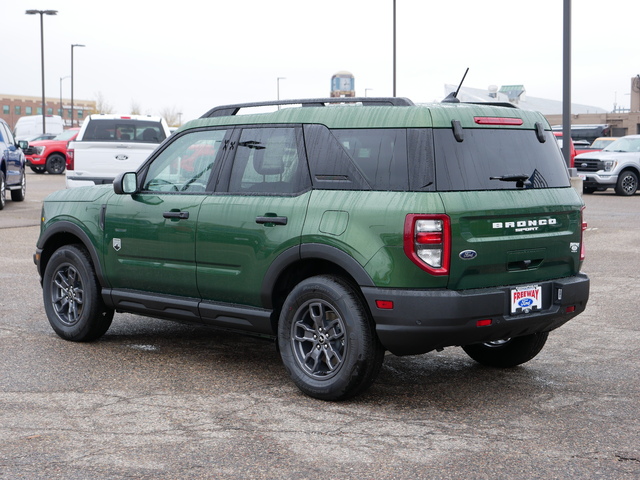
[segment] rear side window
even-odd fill
[[[154,121],[126,119],[91,119],[83,137],[83,141],[102,141],[125,142],[152,143],[159,144],[166,138],[161,123]]]
[[[516,181],[501,181],[495,177],[507,178],[517,176],[526,177],[525,188],[550,188],[571,186],[562,154],[551,132],[545,131],[543,144],[539,141],[534,130],[484,129],[464,129],[462,141],[456,140],[451,129],[433,129],[437,190],[444,191],[517,189]]]
[[[374,190],[406,190],[408,185],[407,154],[407,137],[405,129],[343,129],[339,130],[332,130],[332,133],[362,173]]]

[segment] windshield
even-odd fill
[[[67,130],[55,137],[54,140],[67,140],[71,139],[74,135],[78,133],[78,130]]]
[[[591,146],[591,148],[596,149],[603,149],[609,145],[617,139],[596,139]]]
[[[602,151],[617,152],[640,152],[640,137],[624,137],[617,140],[606,147]]]

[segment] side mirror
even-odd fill
[[[18,147],[23,150],[26,150],[28,147],[29,146],[28,141],[24,140],[19,140],[18,143]]]
[[[136,193],[138,189],[137,184],[137,174],[134,172],[126,172],[118,175],[115,179],[113,183],[114,192],[117,194],[126,194],[130,195]]]

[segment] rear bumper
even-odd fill
[[[425,353],[434,349],[457,345],[459,346],[498,340],[552,330],[559,327],[584,310],[589,296],[589,278],[583,274],[546,282],[536,282],[542,289],[543,304],[541,310],[525,314],[510,315],[511,286],[460,291],[444,290],[412,290],[363,287],[362,290],[374,319],[378,336],[385,348],[396,355],[409,355]],[[376,300],[393,301],[394,309],[381,309],[376,306]],[[485,326],[477,326],[478,320],[490,320],[492,324]]]

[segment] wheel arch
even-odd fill
[[[83,246],[89,253],[96,275],[101,286],[105,285],[101,264],[98,253],[87,233],[74,223],[67,221],[59,221],[46,230],[45,234],[38,239],[37,250],[37,255],[39,255],[39,259],[36,263],[40,277],[42,279],[48,263],[54,252],[59,248],[65,245],[78,244]]]
[[[286,297],[293,288],[304,279],[317,275],[330,274],[339,276],[354,286],[359,293],[359,286],[374,286],[373,281],[362,265],[357,262],[354,258],[338,248],[323,244],[306,244],[285,250],[271,265],[264,277],[261,290],[261,300],[264,307],[273,310],[271,321],[273,330],[277,332],[277,324],[280,310]]]

